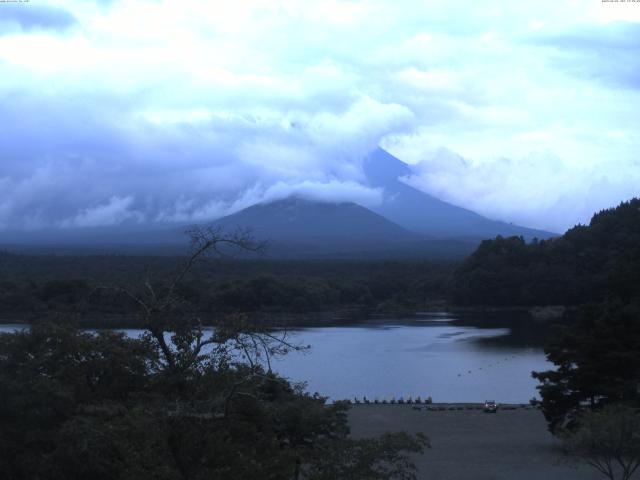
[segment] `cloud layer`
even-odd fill
[[[640,4],[542,1],[524,5],[505,2],[408,1],[372,0],[348,1],[285,0],[270,2],[247,0],[212,4],[203,0],[82,2],[60,1],[0,5],[0,229],[73,228],[143,221],[206,221],[252,204],[295,193],[312,198],[376,205],[383,193],[362,185],[361,159],[379,144],[413,166],[415,174],[405,181],[431,194],[494,218],[557,231],[589,218],[592,212],[640,193],[639,127],[640,83]]]
[[[0,18],[0,34],[27,32],[41,30],[64,31],[76,24],[76,18],[67,10],[53,6],[39,4],[26,6],[16,3],[6,2],[2,7]]]

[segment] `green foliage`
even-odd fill
[[[604,475],[611,480],[618,478],[622,480],[629,480],[640,465],[640,414],[637,409],[633,409],[619,404],[610,405],[599,411],[586,413],[580,417],[580,426],[574,431],[564,436],[564,445],[568,452],[582,458]]]
[[[293,385],[271,372],[269,357],[301,348],[263,327],[250,324],[244,314],[228,315],[207,335],[201,327],[201,311],[226,306],[261,309],[271,306],[302,309],[347,301],[369,301],[370,294],[366,286],[341,283],[333,278],[276,277],[262,274],[240,281],[236,278],[212,289],[212,276],[202,266],[206,254],[231,249],[255,251],[260,248],[244,231],[228,234],[213,228],[196,228],[189,232],[193,251],[154,280],[147,273],[143,282],[105,287],[63,276],[38,284],[29,280],[19,284],[8,281],[0,282],[0,301],[19,311],[27,300],[38,304],[29,311],[119,311],[136,317],[146,334],[135,340],[109,330],[87,334],[68,321],[35,323],[30,329],[0,336],[0,470],[6,480],[128,479],[151,478],[164,480],[321,479],[331,470],[331,478],[414,479],[413,466],[405,452],[421,452],[427,438],[395,433],[376,439],[350,439],[344,402],[326,406],[326,398],[306,393],[302,385]],[[0,272],[12,272],[24,258],[0,253]],[[51,258],[34,260],[38,263],[57,261]],[[70,263],[84,265],[77,258]]]
[[[330,455],[338,461],[347,450],[353,452],[333,468],[354,471],[349,461],[372,462],[371,471],[387,472],[388,476],[351,476],[343,478],[410,478],[411,464],[402,452],[419,451],[424,439],[402,436],[371,440],[353,440],[348,435],[345,404],[326,405],[324,397],[306,395],[301,386],[294,386],[255,363],[234,363],[228,340],[237,341],[239,335],[231,333],[231,323],[215,340],[209,352],[172,365],[162,360],[163,352],[150,335],[136,340],[114,332],[84,333],[68,322],[37,323],[29,330],[0,336],[0,469],[7,480],[118,479],[156,478],[161,479],[247,479],[326,478],[313,476]],[[174,333],[176,358],[187,358],[197,344],[199,335],[181,341]]]
[[[612,209],[602,211],[593,216],[589,226],[577,226],[569,230],[561,237],[548,240],[533,241],[527,245],[521,237],[501,238],[483,241],[476,251],[459,266],[452,279],[449,297],[452,302],[463,305],[543,305],[558,304],[573,305],[602,300],[612,292],[626,301],[640,295],[640,199],[635,198]]]
[[[640,404],[640,304],[612,301],[583,307],[578,314],[578,318],[569,325],[558,328],[545,348],[546,358],[557,366],[555,370],[532,373],[542,383],[538,388],[542,397],[542,407],[551,431],[556,432],[565,427],[571,427],[581,410],[581,406],[587,404],[592,408],[609,403],[622,401]]]
[[[127,403],[131,397],[146,388],[147,372],[153,368],[156,358],[150,346],[144,341],[127,339],[121,334],[106,332],[94,335],[79,332],[67,324],[44,323],[35,325],[28,331],[0,335],[0,463],[9,478],[48,478],[46,473],[52,466],[48,464],[48,456],[55,451],[60,430],[73,420],[81,406],[105,403]]]
[[[427,303],[443,299],[453,264],[422,262],[345,261],[291,261],[203,259],[177,287],[177,293],[208,322],[219,313],[247,312],[276,313],[318,312],[343,309],[376,310],[416,309]],[[184,261],[184,257],[100,256],[36,256],[0,254],[0,315],[10,318],[39,317],[58,312],[79,313],[83,319],[98,318],[105,325],[132,325],[131,314],[136,304],[121,291],[102,287],[110,285],[135,285],[139,278],[170,278]],[[109,323],[104,319],[109,315]]]

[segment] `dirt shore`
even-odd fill
[[[481,410],[452,410],[437,411],[415,410],[412,405],[396,405],[362,404],[353,406],[348,415],[353,435],[357,437],[375,436],[389,431],[423,432],[431,439],[432,448],[414,459],[419,471],[418,479],[441,480],[593,480],[604,478],[594,469],[586,465],[572,465],[562,454],[557,440],[547,431],[544,418],[540,410],[519,408],[512,410],[500,410],[495,414],[485,413]]]

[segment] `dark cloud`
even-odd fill
[[[0,4],[0,35],[4,33],[11,32],[18,30],[24,31],[45,30],[63,31],[69,29],[77,23],[77,19],[69,12],[61,8],[47,5],[40,5],[34,2],[27,2],[23,3],[6,3]]]

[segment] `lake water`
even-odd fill
[[[333,399],[366,397],[372,400],[376,398],[431,396],[434,402],[480,402],[490,398],[502,403],[524,403],[537,394],[535,381],[531,376],[532,370],[546,370],[553,367],[545,359],[541,344],[541,326],[506,314],[491,314],[456,316],[444,313],[425,313],[409,319],[385,319],[343,326],[327,326],[312,328],[294,328],[289,331],[289,339],[300,344],[311,345],[311,350],[305,353],[293,352],[272,362],[273,369],[294,381],[306,381],[310,392],[318,392]],[[20,326],[0,325],[0,331],[10,331]],[[138,336],[140,330],[125,330],[130,336]]]

